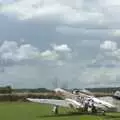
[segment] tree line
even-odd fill
[[[0,94],[4,94],[17,93],[49,93],[53,91],[46,88],[42,88],[28,89],[15,89],[8,85],[9,86],[0,87]],[[114,93],[114,92],[119,90],[120,92],[120,87],[107,87],[109,88],[105,87],[107,88],[85,88],[88,90],[92,92],[96,92],[109,93]],[[69,91],[73,91],[71,89],[67,89]]]

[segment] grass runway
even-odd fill
[[[120,120],[120,113],[107,113],[106,116],[90,115],[84,115],[80,114],[74,115],[76,114],[72,115],[67,113],[69,111],[64,109],[60,109],[60,111],[59,109],[60,115],[56,116],[57,115],[53,115],[52,111],[51,113],[52,106],[42,105],[33,103],[17,102],[3,102],[5,103],[0,103],[0,120]]]

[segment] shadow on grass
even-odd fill
[[[73,112],[68,112],[70,113],[59,114],[55,115],[55,114],[48,115],[38,116],[36,117],[61,117],[74,116],[87,115],[101,116],[102,116],[104,115],[94,114],[87,113],[83,113],[77,112],[79,113]]]
[[[109,119],[113,118],[111,119],[115,119],[119,118],[120,120],[120,115],[107,115],[103,118]]]

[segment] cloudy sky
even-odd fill
[[[53,84],[56,79],[59,81],[59,86],[66,84],[71,88],[77,87],[81,88],[88,87],[97,87],[116,86],[120,86],[120,19],[119,15],[120,11],[120,0],[0,0],[0,85],[11,85],[16,88],[26,88],[44,87],[53,88]]]

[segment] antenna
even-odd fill
[[[68,81],[64,81],[60,83],[60,80],[56,77],[55,76],[52,82],[53,89],[60,87],[60,88],[67,89],[68,87]]]
[[[4,66],[4,61],[1,57],[0,55],[0,72],[4,72],[5,71]]]
[[[53,88],[58,88],[59,87],[58,83],[59,85],[59,79],[56,77],[54,77],[52,83]]]

